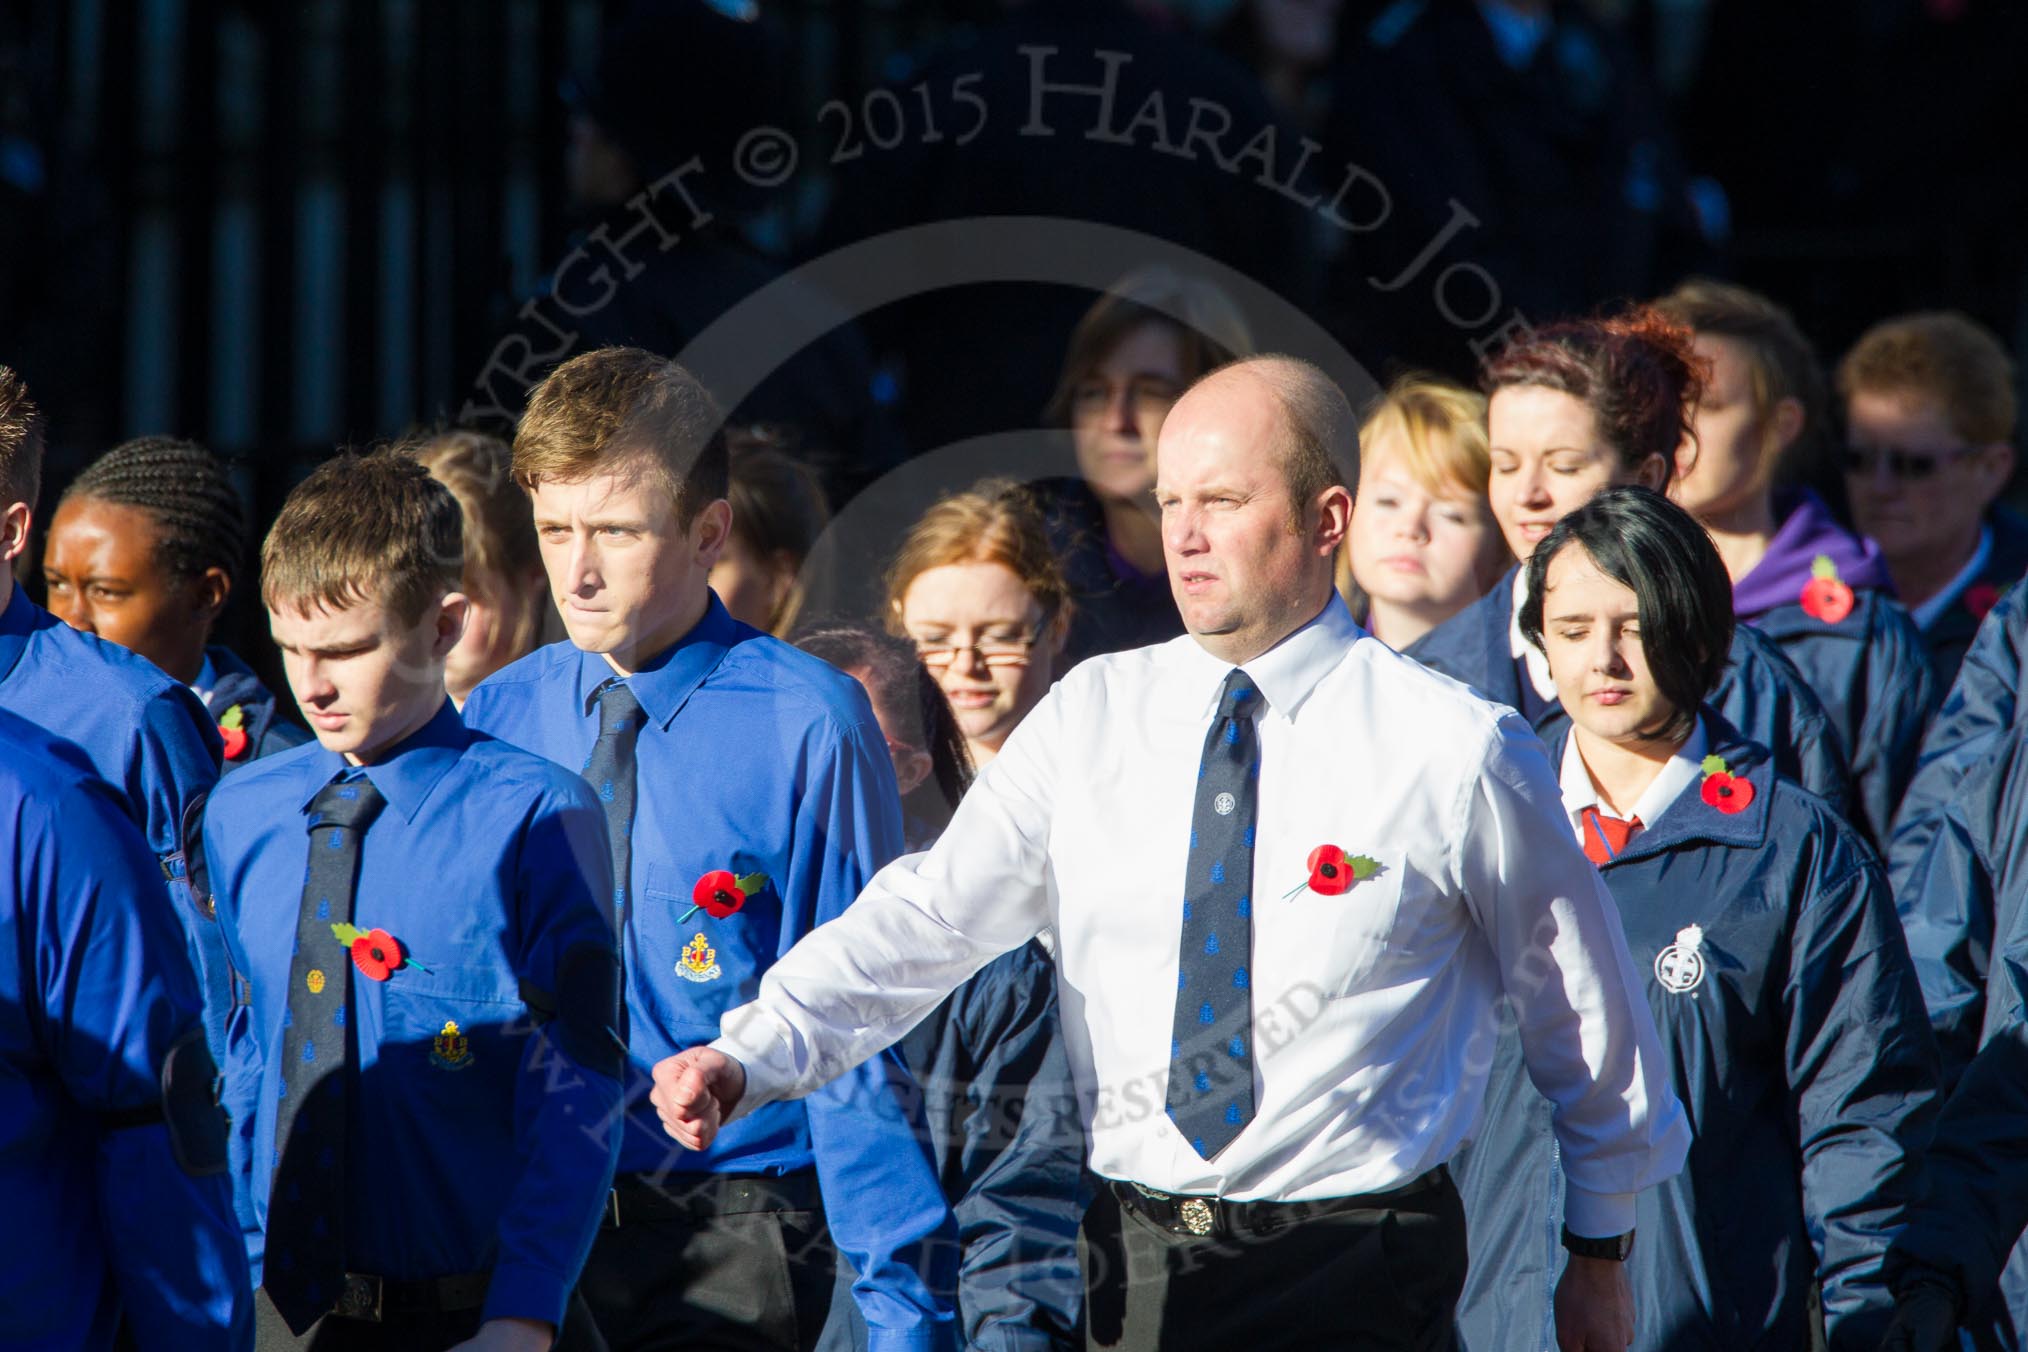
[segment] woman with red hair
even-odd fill
[[[1613,317],[1564,322],[1532,331],[1494,353],[1482,367],[1492,467],[1488,490],[1490,509],[1519,564],[1480,600],[1406,650],[1409,655],[1520,711],[1547,740],[1568,722],[1541,653],[1523,638],[1519,619],[1526,597],[1521,581],[1523,566],[1556,522],[1607,488],[1634,485],[1660,492],[1668,483],[1706,377],[1688,329],[1651,308],[1637,308]],[[1774,642],[1743,625],[1735,631],[1728,665],[1710,701],[1734,727],[1773,751],[1777,768],[1844,811],[1850,790],[1849,772],[1823,707]]]

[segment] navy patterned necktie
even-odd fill
[[[276,1165],[270,1188],[264,1282],[278,1311],[298,1335],[333,1306],[343,1282],[346,1092],[353,1052],[349,1018],[353,962],[332,926],[352,924],[362,839],[385,801],[369,780],[362,778],[333,780],[313,798],[308,815],[308,860],[291,965],[280,1052],[282,1090],[276,1126]]]
[[[616,925],[623,922],[630,878],[632,833],[636,799],[636,746],[646,713],[627,684],[614,678],[601,686],[597,694],[600,717],[600,733],[582,773],[596,792],[604,811],[614,882],[614,917]]]
[[[1231,1142],[1254,1116],[1251,995],[1251,907],[1260,753],[1256,718],[1261,703],[1258,689],[1244,672],[1234,669],[1223,684],[1217,715],[1205,739],[1192,818],[1166,1108],[1173,1122],[1199,1156],[1209,1161]]]

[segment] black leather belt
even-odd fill
[[[806,1169],[779,1176],[748,1174],[630,1174],[616,1176],[603,1223],[608,1230],[651,1221],[699,1222],[720,1216],[782,1211],[815,1211],[823,1204],[814,1169]]]
[[[417,1280],[391,1280],[367,1274],[346,1273],[340,1295],[330,1311],[334,1316],[369,1322],[475,1309],[483,1306],[490,1284],[490,1272]]]
[[[1300,1202],[1240,1201],[1194,1195],[1169,1194],[1137,1183],[1106,1180],[1122,1207],[1175,1234],[1194,1237],[1271,1236],[1304,1221],[1347,1211],[1388,1209],[1409,1198],[1448,1183],[1447,1166],[1440,1165],[1400,1187],[1383,1192]]]

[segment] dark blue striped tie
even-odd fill
[[[263,1285],[293,1332],[302,1333],[337,1300],[345,1271],[343,1234],[347,1081],[354,1058],[349,1017],[353,962],[332,927],[352,923],[362,839],[385,800],[364,777],[333,780],[310,804],[308,861],[290,972],[280,1052],[282,1091],[276,1126],[276,1164],[270,1187]]]
[[[1178,982],[1172,1036],[1172,1055],[1166,1104],[1169,1116],[1197,1154],[1208,1160],[1218,1154],[1254,1117],[1251,997],[1251,902],[1260,756],[1256,719],[1261,702],[1257,687],[1237,668],[1225,680],[1216,717],[1205,739],[1194,807],[1182,915]]]

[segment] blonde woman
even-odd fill
[[[1486,500],[1490,466],[1483,395],[1431,376],[1413,375],[1398,380],[1370,406],[1359,434],[1361,462],[1356,500],[1341,569],[1341,591],[1372,633],[1397,650],[1409,645],[1483,595],[1500,579],[1512,560]]]

